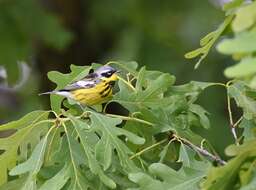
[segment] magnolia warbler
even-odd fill
[[[64,89],[47,92],[39,94],[39,95],[48,94],[54,94],[62,96],[69,98],[73,100],[80,105],[90,106],[103,103],[107,101],[112,97],[112,93],[113,87],[115,83],[118,79],[117,72],[117,70],[107,65],[106,65],[99,68],[94,72],[90,73],[82,79],[80,80],[67,85]]]

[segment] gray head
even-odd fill
[[[95,72],[98,76],[102,76],[108,78],[112,76],[113,74],[117,72],[117,70],[107,65],[103,66],[97,69]]]

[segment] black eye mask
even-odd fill
[[[108,71],[110,72],[102,73],[101,75],[108,78],[112,76],[115,71]]]

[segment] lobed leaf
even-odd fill
[[[169,167],[163,164],[159,163],[155,163],[149,166],[149,172],[157,177],[158,178],[154,178],[144,173],[133,173],[129,174],[129,179],[138,184],[139,186],[138,190],[153,190],[157,189],[168,190],[199,190],[199,183],[203,178],[205,175],[205,173],[200,171],[194,170],[189,170],[189,173],[186,173],[186,170],[181,169],[178,171],[176,171]]]
[[[144,142],[144,139],[140,137],[134,135],[133,134],[131,139],[131,133],[127,131],[123,130],[122,129],[120,134],[120,129],[116,128],[116,125],[120,124],[121,120],[116,118],[112,118],[96,113],[92,113],[91,117],[92,123],[92,128],[93,130],[98,132],[101,134],[101,138],[99,142],[98,143],[100,142],[103,147],[108,149],[109,150],[111,149],[105,146],[110,146],[117,151],[118,157],[119,157],[120,165],[123,167],[124,171],[132,171],[137,170],[137,169],[134,164],[129,158],[129,154],[131,155],[132,153],[130,149],[125,145],[123,141],[118,138],[119,135],[125,135],[129,140],[133,141],[133,143],[139,142],[140,143]],[[97,152],[100,149],[96,149]]]
[[[217,46],[217,50],[221,53],[225,54],[246,53],[251,53],[255,51],[256,51],[256,46],[254,42],[256,39],[256,28],[253,29],[240,34],[238,34],[232,39],[223,39]]]
[[[232,155],[236,155],[237,156],[232,159],[224,166],[214,168],[211,168],[208,174],[206,179],[202,184],[202,189],[205,190],[214,190],[219,189],[217,190],[235,189],[235,187],[240,186],[241,186],[241,177],[239,181],[238,179],[239,179],[240,172],[244,166],[246,166],[248,162],[254,162],[252,161],[256,159],[255,139],[254,141],[250,141],[246,143],[240,147],[236,146],[229,147],[226,152]],[[251,173],[248,174],[251,175]]]
[[[146,72],[145,68],[142,68],[139,73],[138,78],[135,85],[135,90],[131,90],[123,81],[119,81],[119,87],[120,91],[115,95],[113,101],[120,103],[122,105],[130,111],[133,112],[144,107],[159,107],[167,104],[171,100],[168,98],[163,98],[164,93],[166,92],[169,87],[173,85],[175,81],[175,77],[169,74],[157,72],[147,71]]]
[[[11,169],[15,166],[18,161],[26,159],[28,155],[28,144],[33,149],[36,144],[40,139],[41,135],[45,134],[47,129],[48,123],[47,119],[49,112],[41,111],[36,111],[27,115],[20,119],[20,120],[3,125],[3,129],[18,129],[15,133],[8,137],[2,138],[0,140],[0,149],[5,151],[0,155],[0,168],[2,172],[0,174],[0,184],[6,183],[7,179],[7,169]],[[20,152],[18,153],[18,148]]]
[[[256,117],[256,101],[252,98],[248,96],[247,96],[246,92],[249,90],[251,90],[244,82],[238,81],[228,87],[227,89],[229,96],[235,100],[237,105],[243,109],[243,113],[244,117],[245,118],[249,120]]]
[[[246,29],[247,29],[253,25],[256,21],[256,3],[254,0],[253,2],[246,4],[238,9],[236,12],[236,17],[235,17],[233,22],[232,23],[232,27],[235,32],[240,32]]]
[[[212,47],[217,40],[231,22],[233,18],[233,14],[227,16],[221,25],[214,31],[205,36],[200,42],[201,47],[197,49],[192,51],[185,54],[185,58],[190,59],[200,56],[200,57],[195,66],[195,68],[199,68],[198,67],[203,60],[205,59],[209,52]]]
[[[231,78],[244,78],[250,76],[251,76],[256,73],[256,58],[254,57],[247,57],[243,59],[238,63],[233,66],[231,66],[225,69],[224,73],[226,77]]]

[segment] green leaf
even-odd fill
[[[228,67],[224,72],[225,76],[229,78],[239,78],[251,76],[256,73],[256,58],[252,57],[247,57],[249,58],[245,58],[237,64],[233,66]]]
[[[176,171],[166,165],[159,163],[155,163],[149,166],[149,172],[157,177],[158,178],[154,178],[144,173],[133,173],[129,174],[129,179],[134,182],[138,184],[139,186],[138,190],[153,190],[157,189],[166,190],[199,190],[199,183],[203,178],[205,176],[204,172],[191,169],[181,169],[178,171]]]
[[[256,47],[255,43],[253,43],[256,39],[256,28],[255,28],[250,31],[247,31],[240,34],[238,34],[232,39],[223,39],[217,46],[217,50],[221,53],[226,54],[245,53],[251,53],[255,51],[256,51]]]
[[[0,168],[2,172],[0,174],[0,184],[6,183],[7,179],[7,169],[11,170],[15,166],[17,162],[28,158],[28,143],[31,147],[33,149],[40,139],[40,136],[45,135],[49,121],[47,119],[49,112],[39,111],[35,111],[25,116],[17,121],[6,124],[1,127],[0,128],[5,130],[10,129],[18,129],[15,133],[8,137],[2,138],[0,140],[0,149],[5,151],[0,155]],[[20,150],[20,154],[18,154],[18,149]]]
[[[136,171],[137,169],[133,163],[129,158],[129,157],[132,153],[122,140],[119,139],[118,136],[123,135],[130,141],[135,144],[140,143],[138,144],[144,143],[144,139],[135,135],[130,132],[123,129],[117,128],[116,125],[120,124],[122,120],[115,118],[111,118],[98,113],[93,112],[91,116],[92,124],[91,123],[91,128],[95,131],[99,132],[101,135],[100,143],[104,148],[110,149],[109,147],[105,147],[106,146],[110,146],[117,151],[118,157],[119,157],[120,165],[123,167],[124,171]],[[96,149],[96,155],[98,151],[102,149]]]
[[[179,154],[178,162],[182,162],[182,166],[186,168],[189,168],[200,171],[205,171],[209,168],[210,164],[210,162],[199,154],[186,145],[182,143],[180,143],[180,147]],[[200,157],[196,159],[197,153]]]
[[[236,8],[240,6],[244,1],[245,0],[234,0],[232,1],[231,1],[227,3],[224,4],[223,9],[225,11],[231,10]]]
[[[122,105],[132,112],[136,111],[146,106],[151,107],[160,107],[165,105],[169,103],[171,99],[167,98],[163,98],[164,94],[167,90],[169,87],[173,85],[175,81],[175,77],[169,74],[163,73],[146,71],[145,68],[142,68],[139,73],[138,79],[135,86],[136,86],[135,90],[132,91],[123,81],[119,81],[119,87],[120,91],[115,95],[113,101],[120,103]]]
[[[27,161],[22,163],[18,165],[10,171],[9,175],[19,175],[30,171],[31,175],[36,175],[39,171],[43,163],[44,159],[44,155],[46,147],[47,141],[47,136],[45,136],[37,145],[33,151],[32,155],[31,156]]]
[[[95,147],[96,157],[99,162],[103,165],[104,170],[108,169],[110,166],[112,162],[112,151],[113,149],[110,143],[110,138],[103,137],[102,140],[98,141],[98,142]]]
[[[90,169],[93,174],[98,175],[102,182],[107,186],[111,188],[111,189],[116,188],[116,185],[114,181],[104,174],[103,170],[101,169],[100,164],[96,159],[92,148],[93,148],[89,141],[87,140],[88,138],[88,132],[87,132],[78,124],[87,125],[86,123],[82,123],[74,117],[70,115],[69,116],[72,120],[74,127],[75,128],[77,133],[81,140],[82,147],[88,160],[88,164]],[[96,147],[98,153],[98,151],[99,151],[109,154],[109,153],[112,154],[112,150],[110,145],[106,145],[100,144],[100,148],[106,147],[105,148],[107,149],[98,150]],[[107,158],[109,157],[111,158],[111,155],[108,155],[108,156],[104,156],[104,159],[106,159],[101,161],[109,160],[106,166],[104,164],[104,169],[107,169],[110,165],[112,160]],[[98,145],[99,144],[95,145],[98,146]],[[110,149],[108,148],[109,146],[110,148]]]
[[[86,157],[76,137],[75,131],[70,122],[66,122],[63,126],[65,132],[65,136],[58,138],[61,142],[57,152],[55,152],[53,158],[51,162],[52,165],[48,165],[47,167],[43,168],[45,174],[43,180],[41,184],[40,190],[43,189],[51,189],[55,190],[64,189],[72,189],[85,190],[89,188],[92,188],[96,185],[92,185],[90,177],[86,176],[85,172],[87,171],[85,169],[88,164]],[[52,168],[55,167],[54,171],[53,173]],[[38,178],[38,181],[40,182]]]
[[[164,147],[160,153],[159,156],[160,158],[159,163],[163,163],[164,159],[165,161],[165,157],[166,157],[169,150],[169,149],[171,142],[170,140],[169,143],[166,145]],[[171,154],[169,155],[174,155],[175,153]],[[176,159],[175,160],[176,162]]]
[[[48,189],[55,190],[60,190],[67,182],[70,177],[70,167],[66,165],[57,173],[57,174],[50,179],[45,182],[39,189],[40,190],[50,190]]]
[[[67,136],[67,141],[69,158],[65,161],[68,163],[70,163],[70,168],[71,168],[69,172],[71,180],[70,186],[68,186],[72,189],[83,190],[85,190],[92,186],[88,180],[86,178],[80,169],[80,165],[85,163],[85,156],[84,152],[72,135],[74,131],[65,125],[64,126],[65,132]]]
[[[234,188],[241,185],[241,180],[242,179],[238,180],[239,174],[242,168],[243,167],[249,163],[247,162],[253,162],[254,159],[255,161],[256,155],[256,148],[255,150],[256,145],[256,141],[255,140],[253,141],[249,141],[244,144],[241,146],[231,146],[225,151],[230,155],[235,156],[236,155],[237,156],[232,159],[225,165],[220,167],[212,167],[209,172],[206,179],[202,184],[202,189],[207,190],[215,190],[217,189],[219,190],[236,189]]]
[[[243,128],[243,133],[244,141],[247,141],[255,139],[256,135],[256,125],[254,120],[249,120],[243,119],[241,123],[239,124],[239,128]]]
[[[8,182],[1,186],[0,185],[0,190],[18,190],[22,187],[25,182],[27,176],[24,176],[20,177],[18,179],[12,180]]]
[[[190,167],[191,167],[191,162],[192,160],[190,154],[189,156],[189,151],[192,151],[188,149],[185,145],[181,143],[180,146],[180,150],[178,162],[182,162],[183,166]]]
[[[192,51],[185,54],[185,58],[190,59],[200,56],[200,57],[195,66],[195,68],[199,68],[198,67],[203,60],[205,59],[208,54],[210,50],[214,44],[230,23],[232,21],[233,15],[228,15],[230,16],[227,16],[221,25],[214,31],[205,36],[200,42],[201,47],[197,49]]]
[[[251,90],[244,82],[239,81],[234,83],[227,88],[229,96],[235,100],[238,107],[241,107],[243,110],[243,114],[245,118],[249,120],[256,117],[256,101],[246,95],[246,91]]]
[[[48,78],[52,81],[57,84],[56,90],[62,89],[67,85],[70,83],[81,79],[87,75],[91,67],[87,66],[80,66],[70,65],[71,73],[67,74],[63,74],[59,72],[55,71],[52,71],[48,73]],[[50,95],[51,105],[52,110],[58,113],[60,113],[61,103],[64,98],[65,97],[63,97],[56,95]]]
[[[179,96],[183,95],[187,97],[189,100],[189,102],[194,103],[192,102],[196,101],[200,93],[207,88],[212,86],[216,85],[215,83],[205,82],[192,81],[190,82],[182,85],[172,86],[168,92],[168,95],[174,95],[174,94]]]
[[[243,6],[236,11],[236,17],[235,17],[233,22],[232,23],[232,27],[235,32],[240,32],[244,30],[249,28],[249,27],[253,26],[253,25],[256,21],[256,2],[254,1],[252,2],[247,4]]]
[[[190,129],[191,125],[189,118],[189,114],[187,113],[188,109],[188,106],[184,106],[184,102],[179,108],[180,105],[177,105],[177,101],[175,106],[175,103],[169,107],[164,108],[160,109],[150,110],[147,109],[141,110],[141,118],[154,124],[154,125],[151,130],[152,130],[152,135],[169,131],[171,131],[179,136],[187,139],[191,141],[196,144],[200,143],[202,139],[199,135],[197,135]]]
[[[33,151],[32,155],[31,156],[27,161],[22,163],[18,165],[10,171],[9,175],[18,175],[23,174],[27,172],[29,172],[29,174],[27,178],[21,188],[23,190],[32,190],[36,189],[36,177],[38,172],[39,172],[44,160],[44,155],[46,147],[47,141],[47,136],[45,136],[38,144]]]
[[[202,184],[202,189],[207,190],[217,190],[215,189],[221,190],[234,189],[234,184],[238,174],[238,172],[245,158],[243,157],[239,157],[236,159],[231,161],[226,165],[222,167],[216,168],[212,168],[208,174],[207,177],[206,181]]]
[[[20,119],[16,121],[12,121],[2,125],[0,125],[0,131],[8,130],[13,129],[19,129],[24,128],[43,119],[46,119],[49,113],[50,112],[45,111],[37,110],[39,111],[34,111],[27,114]]]
[[[254,190],[256,186],[256,176],[254,171],[254,175],[250,182],[251,183],[249,183],[244,186],[239,189],[241,190]]]
[[[121,61],[117,62],[115,61],[111,61],[107,64],[113,65],[113,66],[121,71],[122,71],[121,74],[128,73],[132,74],[133,76],[137,77],[138,73],[136,70],[138,66],[138,63],[134,61],[127,61],[129,62]]]
[[[204,128],[209,129],[210,127],[210,122],[207,116],[208,112],[203,108],[199,105],[195,104],[191,104],[189,107],[189,110],[198,116],[201,124]]]

